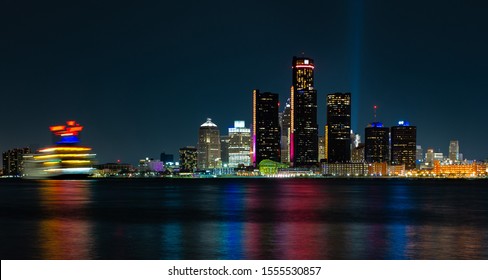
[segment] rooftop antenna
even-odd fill
[[[376,113],[377,109],[377,105],[374,105],[373,110],[374,108],[374,122],[376,122],[376,121],[377,111]]]

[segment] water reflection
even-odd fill
[[[89,181],[42,181],[41,186],[39,189],[41,210],[44,217],[40,222],[39,227],[39,239],[41,251],[41,259],[92,259],[93,245],[92,226],[91,221],[86,219],[86,214],[87,206],[90,202],[90,196],[91,194]]]
[[[488,189],[453,186],[424,185],[420,182],[377,181],[295,180],[195,180],[169,181],[123,180],[119,181],[103,180],[99,181],[41,181],[34,187],[32,182],[1,188],[2,215],[0,220],[3,231],[1,237],[9,243],[1,245],[2,258],[81,259],[488,259]]]
[[[242,187],[236,184],[230,184],[225,187],[222,195],[220,208],[224,211],[227,222],[220,223],[220,228],[221,246],[220,250],[221,254],[218,258],[223,259],[244,259],[243,236],[243,227],[244,201],[244,192]]]

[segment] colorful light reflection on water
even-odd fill
[[[9,181],[0,188],[2,241],[1,259],[412,259],[488,259],[488,188],[471,181],[462,181],[441,185],[418,181],[385,180],[357,181],[294,179],[201,180],[114,180],[92,181]]]

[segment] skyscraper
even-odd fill
[[[450,141],[449,150],[449,159],[454,163],[458,162],[460,161],[459,154],[459,144],[458,140],[452,140]]]
[[[365,161],[369,163],[382,162],[389,162],[389,136],[390,130],[388,127],[384,127],[381,122],[374,122],[365,127]]]
[[[292,64],[292,78],[290,110],[291,119],[290,126],[290,162],[295,166],[307,166],[316,165],[318,158],[318,136],[317,113],[317,92],[314,88],[314,60],[304,57],[293,57]]]
[[[404,164],[406,170],[415,169],[416,165],[416,127],[409,124],[409,122],[403,121],[399,121],[397,126],[391,126],[391,165],[399,165]]]
[[[255,167],[264,159],[269,159],[278,162],[281,160],[280,151],[281,153],[280,140],[281,137],[278,114],[279,116],[279,95],[275,93],[265,92],[261,92],[257,89],[253,91],[253,116],[252,139],[252,162]]]
[[[290,161],[290,137],[291,131],[290,127],[291,123],[291,111],[290,98],[288,98],[284,109],[280,116],[281,136],[281,162],[284,163],[289,163]]]
[[[221,150],[221,156],[222,166],[224,166],[229,163],[229,148],[230,136],[228,135],[222,135],[220,136]]]
[[[207,121],[200,126],[199,133],[199,138],[197,150],[198,150],[198,161],[197,165],[199,169],[210,169],[218,167],[221,161],[221,152],[220,133],[217,125],[212,122],[210,118],[207,118]]]
[[[196,148],[192,146],[185,146],[187,147],[180,148],[179,151],[179,155],[180,159],[179,164],[180,168],[180,172],[192,172],[196,170],[197,168],[197,148]]]
[[[250,128],[245,128],[245,121],[234,121],[234,127],[229,128],[229,143],[228,150],[229,158],[228,167],[238,167],[239,165],[250,166],[251,162],[250,153],[251,139],[251,135]]]
[[[327,95],[327,114],[326,139],[327,149],[326,147],[327,161],[330,163],[342,163],[349,162],[351,158],[351,93],[335,93]]]

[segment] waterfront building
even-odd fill
[[[220,133],[217,125],[212,122],[210,118],[207,118],[207,121],[201,125],[199,129],[199,133],[197,151],[198,155],[197,164],[198,169],[204,170],[219,167],[219,164],[221,164],[221,150]]]
[[[164,164],[162,161],[147,157],[144,159],[139,160],[139,171],[141,174],[150,175],[156,175],[156,174],[164,171]]]
[[[283,111],[280,114],[281,139],[281,162],[284,163],[290,163],[290,146],[291,124],[291,109],[290,98],[288,98]]]
[[[327,156],[327,161],[330,163],[345,163],[350,161],[351,157],[351,93],[335,93],[327,95],[327,115],[326,140],[327,146],[326,150]]]
[[[250,166],[251,164],[250,150],[251,144],[251,132],[250,128],[245,128],[245,121],[234,121],[234,127],[229,128],[228,133],[229,133],[228,152],[229,157],[228,164],[229,167]]]
[[[314,63],[313,59],[302,57],[293,57],[292,64],[292,81],[290,101],[290,114],[291,118],[290,125],[290,161],[295,167],[304,166],[312,166],[317,164],[318,156],[318,136],[317,113],[317,92],[314,88]]]
[[[278,162],[281,162],[281,144],[280,146],[281,135],[279,121],[279,94],[268,92],[260,92],[257,88],[253,92],[253,115],[252,138],[252,160],[253,166],[257,167],[262,160],[267,159]]]
[[[279,169],[288,167],[287,165],[279,162],[274,161],[267,159],[261,161],[258,165],[259,171],[261,175],[268,176],[274,175],[278,174]]]
[[[388,127],[384,127],[381,122],[373,122],[368,125],[365,129],[365,148],[364,153],[365,157],[365,161],[369,163],[382,162],[389,162],[389,136],[390,130]]]
[[[460,161],[459,152],[459,141],[457,140],[452,140],[450,141],[449,150],[449,158],[452,163],[456,163]]]
[[[400,165],[404,164],[406,170],[415,169],[416,165],[416,126],[411,126],[409,122],[403,121],[399,121],[397,126],[391,126],[391,165]]]
[[[474,177],[487,176],[487,169],[485,164],[476,162],[469,163],[463,164],[444,164],[438,160],[434,160],[434,167],[433,171],[436,176],[457,178]]]
[[[388,165],[388,175],[391,176],[405,176],[406,174],[406,165],[404,164],[399,164],[395,165]],[[412,169],[414,169],[413,167]]]
[[[388,174],[388,166],[387,162],[374,162],[368,164],[368,175],[373,176],[387,176]]]
[[[180,173],[193,172],[197,169],[197,148],[193,146],[185,146],[187,147],[180,148],[179,151],[179,155],[180,159],[179,164]]]
[[[368,164],[363,162],[359,162],[355,163],[348,162],[346,163],[322,163],[322,175],[345,177],[354,176],[368,176]]]
[[[3,176],[22,176],[24,169],[24,155],[30,154],[31,152],[30,148],[27,147],[23,148],[15,148],[2,153],[3,165]]]
[[[135,169],[131,164],[125,163],[115,162],[117,163],[107,163],[95,165],[93,166],[98,170],[98,174],[103,177],[122,176],[129,176],[135,173]]]

